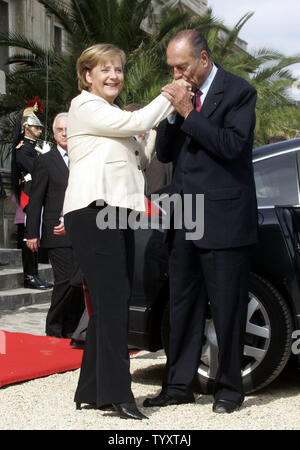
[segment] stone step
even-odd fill
[[[23,287],[24,278],[23,271],[22,267],[13,268],[11,267],[5,268],[5,266],[1,266],[0,275],[0,296],[3,290],[17,289]],[[39,264],[38,269],[40,278],[47,281],[53,281],[53,273],[51,265],[47,264]]]
[[[8,312],[13,310],[17,310],[18,308],[35,304],[48,303],[50,302],[52,293],[52,289],[46,290],[26,289],[22,288],[13,289],[5,290],[0,292],[0,317],[4,315]]]
[[[21,267],[22,265],[22,257],[21,250],[19,249],[10,249],[0,248],[0,268],[5,268],[5,266],[14,267]]]

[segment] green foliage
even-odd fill
[[[0,99],[1,111],[0,115],[17,112],[25,106],[28,100],[38,95],[45,107],[41,120],[48,125],[48,135],[51,135],[51,122],[57,112],[68,109],[71,99],[78,94],[76,72],[76,60],[85,48],[98,42],[110,42],[122,48],[127,53],[127,63],[125,69],[125,88],[117,100],[119,106],[134,102],[144,105],[150,101],[159,93],[161,86],[168,82],[171,76],[165,61],[165,50],[169,38],[182,28],[194,26],[204,30],[223,25],[216,23],[209,14],[200,18],[189,13],[166,7],[162,10],[157,31],[152,36],[141,29],[141,23],[146,14],[151,0],[72,0],[70,10],[57,0],[38,0],[50,13],[55,15],[67,32],[66,52],[58,55],[53,48],[46,50],[36,43],[18,34],[0,35],[0,45],[9,46],[24,50],[24,52],[16,54],[8,60],[8,64],[15,64],[14,69],[7,75],[7,95]]]
[[[200,17],[185,11],[168,7],[162,9],[156,31],[151,36],[141,28],[141,23],[146,14],[151,0],[72,0],[70,9],[57,0],[38,0],[48,12],[55,15],[66,31],[66,51],[60,55],[52,48],[44,49],[38,43],[18,34],[0,34],[0,45],[18,48],[18,53],[9,58],[8,63],[13,68],[7,76],[7,95],[0,97],[0,114],[2,134],[0,144],[9,142],[11,136],[9,129],[13,123],[15,114],[24,107],[29,99],[39,96],[45,108],[40,117],[47,129],[48,140],[52,136],[51,128],[52,120],[58,112],[68,110],[72,98],[78,95],[76,72],[76,61],[82,50],[93,44],[101,42],[110,42],[120,47],[126,52],[125,85],[117,100],[120,107],[132,102],[145,105],[157,95],[163,85],[170,81],[172,75],[166,64],[165,52],[167,43],[172,35],[184,28],[196,28],[206,36],[212,52],[212,59],[226,69],[248,80],[258,90],[256,137],[256,146],[265,143],[272,135],[283,134],[287,137],[294,137],[298,135],[299,113],[299,105],[288,96],[288,89],[295,81],[287,67],[300,61],[299,55],[288,58],[278,52],[268,49],[261,49],[251,54],[240,49],[236,42],[241,29],[254,13],[246,13],[231,30],[214,17],[210,8],[205,15]],[[4,127],[3,120],[8,121]]]
[[[289,93],[292,84],[296,81],[288,67],[292,65],[300,62],[300,55],[296,55],[292,57],[286,57],[279,52],[271,49],[262,48],[250,54],[238,48],[236,42],[241,29],[254,13],[246,13],[232,29],[227,31],[225,40],[220,40],[215,30],[210,30],[208,34],[208,40],[213,53],[213,59],[220,64],[226,70],[228,70],[245,79],[256,88],[257,92],[255,140],[255,147],[266,144],[271,137],[278,136],[284,136],[288,139],[299,137],[300,110],[299,103],[292,99]]]

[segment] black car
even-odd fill
[[[245,392],[250,393],[267,385],[276,378],[285,366],[292,352],[293,337],[300,328],[300,189],[299,181],[300,161],[300,139],[294,139],[264,146],[253,151],[253,158],[258,207],[259,229],[259,243],[256,247],[251,273],[247,322],[244,351],[243,377]],[[168,251],[163,239],[161,223],[163,214],[159,213],[158,205],[157,221],[148,219],[148,226],[135,230],[136,244],[136,253],[134,287],[130,305],[129,346],[153,352],[163,348],[168,352],[168,307],[169,297],[168,274]],[[203,393],[210,393],[218,362],[218,347],[213,323],[209,313],[206,322],[204,344],[200,363],[195,381]],[[163,196],[166,189],[159,192]],[[300,360],[297,356],[298,365]]]

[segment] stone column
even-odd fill
[[[25,13],[26,9],[26,0],[10,0],[11,4],[10,11],[14,11],[14,29],[10,31],[12,31],[25,35],[26,33],[26,26],[27,18]]]
[[[0,248],[16,248],[17,244],[17,228],[14,224],[14,220],[16,211],[16,204],[12,201],[11,178],[11,174],[10,170],[1,168],[0,172],[4,188],[6,193],[6,197],[0,195]]]

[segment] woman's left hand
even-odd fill
[[[178,84],[185,87],[187,90],[188,91],[194,95],[192,92],[192,85],[188,82],[181,78],[177,79],[173,79],[172,83]]]

